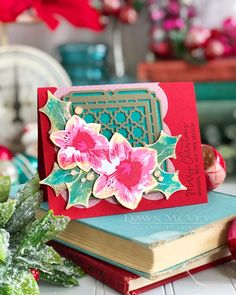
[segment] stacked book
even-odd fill
[[[204,204],[157,210],[83,219],[71,221],[66,230],[58,236],[57,240],[52,242],[57,251],[79,264],[90,275],[123,294],[138,294],[156,287],[226,261],[231,259],[226,243],[228,227],[231,220],[236,217],[236,197],[211,191],[208,196],[209,202]],[[46,201],[38,212],[39,217],[43,216],[48,209]]]

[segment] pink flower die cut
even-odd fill
[[[67,121],[66,125],[65,130],[53,132],[50,136],[51,141],[61,149],[58,152],[57,158],[59,166],[64,169],[71,169],[77,166],[81,169],[85,171],[89,171],[92,167],[92,163],[93,159],[98,165],[102,159],[107,158],[109,146],[108,140],[103,136],[99,134],[100,128],[100,124],[90,123],[86,123],[83,119],[76,115],[74,115]]]
[[[152,175],[157,166],[157,155],[156,150],[144,147],[138,148],[133,148],[127,140],[119,133],[115,133],[111,139],[110,144],[109,159],[103,159],[98,165],[94,165],[93,168],[100,176],[96,181],[93,188],[93,195],[98,198],[104,199],[113,196],[117,199],[120,204],[130,209],[135,209],[141,200],[143,193],[154,188],[157,183],[155,179]]]

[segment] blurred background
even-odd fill
[[[229,174],[236,173],[236,6],[235,0],[215,1],[211,0],[116,0],[8,0],[0,0],[0,154],[0,174],[9,174],[15,184],[24,182],[37,170],[37,87],[49,86],[80,85],[141,82],[194,81],[198,107],[202,141],[217,147],[226,160]]]

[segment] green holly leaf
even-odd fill
[[[186,187],[182,185],[182,184],[179,179],[178,175],[178,171],[173,173],[168,173],[162,170],[163,169],[159,169],[155,171],[155,177],[157,181],[157,185],[150,191],[152,192],[157,191],[163,193],[167,199],[174,193],[181,190],[186,190]],[[158,174],[159,171],[159,176]]]
[[[78,205],[82,205],[86,207],[88,206],[89,198],[92,192],[93,185],[96,180],[98,176],[95,172],[85,172],[77,167],[72,169],[65,170],[60,168],[57,164],[54,164],[54,168],[48,177],[39,182],[42,184],[52,187],[56,195],[59,195],[62,190],[68,189],[69,197],[67,207],[67,209],[73,206]],[[92,180],[88,180],[90,176]]]
[[[41,276],[40,274],[41,279],[58,284],[62,285],[66,287],[70,287],[79,285],[79,280],[84,274],[83,270],[72,262],[65,259],[62,260],[64,261],[60,264],[52,265],[53,269],[50,273],[46,272],[41,272]]]
[[[4,229],[0,229],[0,261],[4,263],[5,263],[9,255],[9,252],[10,254],[8,247],[9,249],[9,241],[10,237],[9,233],[5,230]]]
[[[40,189],[39,184],[39,177],[37,173],[33,178],[23,185],[22,186],[17,193],[15,197],[16,201],[16,208],[18,209],[19,206],[28,198],[35,194],[35,193],[39,192]]]
[[[48,213],[42,218],[33,222],[29,228],[25,231],[19,246],[18,245],[17,254],[19,256],[24,255],[29,250],[33,248],[37,248],[38,250],[41,245],[57,235],[57,233],[58,233],[64,230],[68,223],[70,219],[69,217],[63,216],[54,216],[52,211],[48,211]]]
[[[66,183],[70,183],[76,180],[76,179],[80,173],[80,169],[78,168],[70,169],[66,170],[62,169],[55,163],[52,171],[47,178],[46,178],[41,181],[40,180],[40,184],[48,185],[48,186],[52,187],[56,194],[57,195],[64,189],[66,188]]]
[[[18,280],[20,280],[20,284],[19,289],[22,293],[17,293],[15,294],[24,295],[32,295],[32,294],[36,295],[40,295],[40,293],[39,288],[35,279],[31,273],[26,274],[26,273]],[[21,275],[20,273],[17,275]]]
[[[34,248],[36,248],[42,244],[48,232],[51,230],[52,226],[53,215],[52,211],[48,211],[48,213],[42,218],[33,222],[26,232],[25,232],[21,242],[17,250],[17,254],[23,255],[27,249]]]
[[[67,209],[73,206],[80,205],[84,205],[82,206],[88,207],[89,199],[91,195],[93,187],[94,184],[98,176],[98,175],[93,172],[85,172],[81,170],[80,169],[80,173],[76,180],[70,183],[67,183],[66,185],[68,189],[69,195],[69,197],[67,205]]]
[[[68,275],[72,275],[78,277],[80,277],[84,275],[84,271],[79,267],[71,261],[66,259],[63,259],[63,264],[62,262],[63,267],[59,268],[59,265],[55,265],[55,269],[57,269],[67,274]]]
[[[11,177],[5,176],[1,176],[0,179],[0,203],[2,203],[6,202],[9,196],[11,183],[10,178]]]
[[[80,169],[78,168],[70,169],[66,170],[62,169],[56,164],[55,164],[53,169],[51,173],[50,173],[48,177],[41,181],[40,182],[41,184],[45,184],[53,187],[55,185],[59,185],[71,182],[73,182],[76,178],[80,172]]]
[[[70,287],[77,286],[79,285],[79,281],[80,277],[75,277],[71,275],[68,275],[58,270],[55,270],[51,273],[49,273],[41,272],[40,277],[43,280],[48,282],[66,287]]]
[[[47,245],[43,245],[41,248],[36,251],[36,249],[34,250],[31,249],[28,253],[28,257],[34,258],[34,259],[43,264],[60,264],[63,262],[63,258],[53,249],[53,247]]]
[[[33,276],[28,270],[24,270],[19,267],[16,267],[12,266],[8,271],[5,277],[4,276],[4,280],[0,286],[0,294],[9,295],[38,295],[40,294],[38,286],[36,281]]]
[[[70,108],[71,102],[66,102],[59,99],[55,96],[49,91],[48,92],[48,98],[47,102],[44,107],[40,109],[40,111],[47,115],[51,123],[51,128],[50,132],[56,131],[59,130],[64,130],[66,125],[66,123],[71,116],[70,112]]]
[[[16,202],[16,200],[9,199],[8,201],[4,203],[0,203],[0,227],[3,227],[9,220],[12,216],[15,210]]]
[[[164,132],[162,130],[158,139],[155,143],[148,145],[148,147],[149,147],[156,150],[157,152],[157,156],[158,164],[160,165],[166,160],[169,158],[176,158],[175,150],[176,148],[177,143],[181,136],[182,135],[176,136],[169,136]]]
[[[6,225],[6,229],[12,234],[18,232],[26,227],[28,223],[34,219],[37,209],[39,208],[42,201],[42,192],[37,192],[31,195],[30,195],[21,202],[17,209],[14,212],[10,219]]]
[[[55,238],[56,235],[61,232],[65,229],[67,225],[70,220],[70,218],[66,216],[55,216],[53,215],[51,220],[51,224],[50,228],[45,236],[44,243],[49,241],[54,238]]]
[[[51,273],[54,269],[54,265],[62,265],[63,263],[64,258],[62,258],[52,247],[45,245],[41,245],[43,246],[38,249],[26,249],[26,250],[23,256],[18,256],[14,257],[14,260],[18,262],[27,266],[27,268],[34,268],[47,273]]]

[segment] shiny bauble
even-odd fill
[[[207,59],[214,59],[229,56],[232,54],[232,47],[227,37],[222,33],[222,34],[216,30],[212,32],[212,37],[208,39],[208,40],[205,47],[205,55]]]
[[[151,34],[151,40],[156,43],[157,42],[161,42],[167,40],[168,36],[166,32],[158,25],[154,25],[151,29],[150,36]]]
[[[207,29],[202,27],[196,26],[192,26],[187,33],[185,40],[185,44],[187,48],[192,49],[200,48],[201,47],[205,45],[207,41],[210,36],[210,30]]]
[[[18,172],[13,162],[8,160],[4,161],[0,160],[0,176],[9,176],[11,180],[11,184],[14,185],[18,184]]]
[[[40,277],[40,271],[36,269],[32,268],[30,268],[30,271],[36,281],[38,281]]]
[[[166,40],[167,41],[157,42],[153,42],[151,45],[151,51],[155,54],[157,58],[170,58],[172,55],[172,49],[170,43]]]
[[[136,22],[138,18],[138,14],[136,10],[131,6],[130,5],[126,5],[121,8],[119,16],[120,21],[127,24],[132,24],[136,23]]]
[[[222,184],[226,176],[226,164],[224,159],[220,153],[213,147],[209,145],[203,144],[202,145],[202,151],[204,163],[204,168],[206,181],[207,191],[211,191],[213,190]]]
[[[164,19],[164,18],[166,14],[166,13],[163,9],[159,8],[159,6],[155,4],[151,4],[153,5],[150,5],[149,9],[149,13],[150,17],[153,22],[158,22]]]
[[[12,160],[13,156],[12,152],[6,147],[2,145],[0,145],[0,161],[8,161]]]
[[[112,14],[116,14],[120,11],[121,5],[121,1],[119,0],[103,0],[103,14],[107,15]]]

